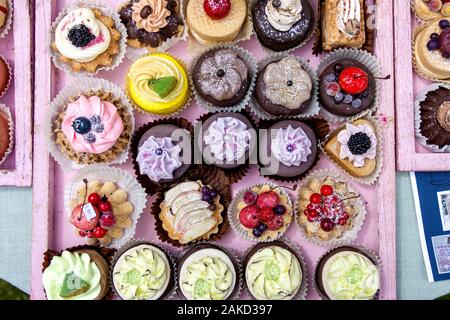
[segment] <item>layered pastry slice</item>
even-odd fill
[[[162,221],[164,230],[168,232],[169,237],[174,240],[178,240],[182,244],[186,244],[198,240],[207,240],[213,234],[218,233],[218,227],[223,221],[221,214],[224,208],[220,201],[220,196],[216,191],[199,181],[187,181],[177,185],[165,192],[163,201],[160,206],[161,210],[159,217]]]
[[[327,51],[340,47],[362,48],[366,40],[364,13],[364,0],[325,0],[322,4],[322,41],[323,49]]]

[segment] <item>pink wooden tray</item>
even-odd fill
[[[30,186],[32,175],[32,138],[31,134],[32,126],[31,116],[32,112],[32,63],[31,59],[32,45],[32,27],[33,1],[27,1],[17,0],[13,1],[14,11],[12,28],[4,39],[0,39],[0,55],[4,56],[13,70],[13,78],[9,89],[5,96],[0,99],[0,103],[5,105],[10,109],[14,120],[15,130],[15,138],[13,151],[8,158],[0,167],[0,186]]]
[[[394,1],[394,22],[395,62],[396,94],[395,98],[396,114],[397,169],[401,171],[447,171],[450,167],[450,153],[440,153],[432,152],[417,141],[415,133],[415,120],[414,102],[417,94],[432,82],[419,77],[413,70],[411,41],[413,32],[418,25],[418,21],[412,13],[410,5],[410,1],[403,0],[401,1]]]
[[[33,236],[31,286],[31,298],[36,299],[46,298],[41,285],[42,269],[42,255],[48,248],[61,250],[81,243],[69,225],[63,203],[63,188],[70,180],[71,175],[63,172],[45,150],[45,137],[43,121],[53,98],[62,88],[70,83],[70,77],[56,70],[50,60],[45,31],[36,34],[36,72],[41,80],[35,94],[36,105],[35,112],[35,148],[42,152],[36,152],[33,185]],[[395,186],[395,157],[392,148],[395,144],[394,128],[393,124],[387,124],[383,126],[384,140],[384,168],[379,181],[380,188],[376,186],[369,187],[352,183],[365,199],[368,212],[362,229],[356,242],[378,252],[383,261],[382,276],[383,281],[381,295],[381,299],[396,299]],[[392,35],[393,29],[392,17],[386,13],[392,12],[392,1],[378,1],[378,24],[383,27],[378,30],[378,40],[376,46],[376,52],[384,74],[394,74],[392,57],[393,51]],[[327,250],[312,244],[303,238],[297,226],[293,225],[288,231],[286,237],[299,245],[306,260],[310,288],[307,299],[317,299],[318,295],[314,292],[312,282],[315,266],[319,257]],[[49,30],[52,20],[64,4],[70,0],[56,1],[36,0],[36,30]],[[391,101],[394,94],[394,83],[392,79],[383,83],[380,102],[379,113],[389,118],[395,116]],[[146,208],[138,223],[136,237],[157,241],[154,229],[154,219]],[[231,228],[220,242],[226,246],[243,253],[253,244],[236,236]],[[259,176],[257,168],[252,168],[246,178],[231,187],[234,194],[243,188],[265,180]],[[121,85],[130,62],[126,60],[117,70],[107,73],[101,73],[97,76],[105,78]],[[310,60],[315,67],[320,60],[312,55],[312,42],[294,53]],[[263,58],[263,52],[254,39],[239,44],[252,51],[257,59]],[[180,115],[192,121],[205,112],[194,104]],[[186,54],[187,43],[180,43],[170,51],[177,56],[189,61],[190,57]],[[155,118],[136,113],[137,127]],[[316,168],[335,168],[330,162],[323,157]],[[176,255],[180,250],[171,247],[172,253]],[[109,1],[113,6],[121,0]],[[121,167],[131,170],[129,163]],[[148,198],[150,203],[154,198]]]

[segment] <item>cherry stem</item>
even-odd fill
[[[387,80],[391,79],[391,75],[388,75],[384,77],[375,77],[375,79],[380,80]]]
[[[360,197],[360,195],[356,195],[358,196],[354,196],[347,198],[345,198],[339,201],[338,203],[340,203],[347,200],[355,199]]]
[[[296,184],[291,188],[292,187],[282,186],[277,186],[271,189],[271,191],[275,191],[273,190],[280,188],[287,189],[292,191],[296,191],[297,189],[297,184]]]
[[[85,192],[84,199],[82,205],[82,206],[78,219],[78,221],[81,221],[81,218],[84,207],[86,203],[87,198],[88,186],[88,180],[86,179],[84,179],[83,182],[85,185]]]

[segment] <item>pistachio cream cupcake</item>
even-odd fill
[[[130,68],[126,80],[126,86],[130,97],[139,108],[148,113],[159,115],[169,115],[175,113],[184,107],[188,101],[190,96],[190,87],[187,73],[183,65],[169,54],[159,53],[147,55],[135,61]]]

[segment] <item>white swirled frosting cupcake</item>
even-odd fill
[[[235,264],[228,254],[216,246],[205,244],[191,248],[182,258],[179,264],[179,288],[182,296],[188,300],[225,300],[231,297],[234,293],[238,283],[237,272]]]
[[[166,255],[162,250],[155,246],[148,244],[140,244],[129,249],[120,256],[113,268],[113,283],[115,290],[120,297],[125,300],[157,300],[163,297],[167,293],[172,275],[170,264]]]
[[[325,255],[319,262],[316,272],[316,284],[321,294],[325,297],[331,300],[370,300],[376,298],[380,285],[380,273],[377,264],[366,253],[359,249],[345,246],[334,249]]]
[[[301,288],[304,281],[302,266],[298,258],[291,248],[283,242],[277,241],[270,244],[263,243],[259,244],[252,249],[247,257],[245,269],[245,277],[248,288],[252,296],[259,300],[289,300],[294,298]]]

